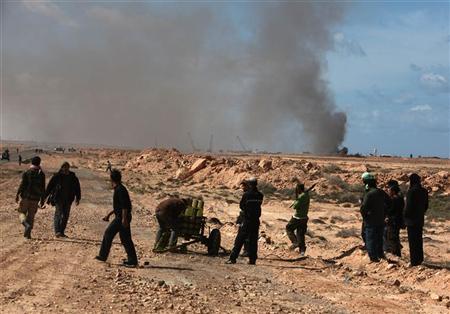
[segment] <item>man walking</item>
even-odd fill
[[[132,206],[128,191],[122,183],[122,178],[121,173],[118,169],[113,169],[110,175],[111,185],[114,190],[113,201],[113,210],[102,219],[105,221],[109,221],[110,216],[114,213],[115,217],[105,231],[99,254],[99,255],[94,258],[103,262],[107,260],[111,248],[112,242],[117,233],[119,234],[121,242],[124,247],[127,254],[127,259],[122,263],[127,267],[136,267],[138,264],[135,248],[132,240],[130,224],[132,219],[132,213],[131,215]]]
[[[377,188],[375,176],[370,173],[365,172],[362,177],[363,181],[366,185],[366,189],[360,210],[364,221],[365,231],[365,237],[366,245],[369,257],[372,262],[379,262],[380,258],[384,258],[383,247],[383,240],[384,220],[386,201],[385,193],[381,190]]]
[[[286,231],[289,238],[292,244],[290,248],[295,250],[298,246],[301,256],[304,256],[306,251],[305,236],[307,230],[308,214],[309,207],[310,203],[310,198],[309,194],[305,189],[304,184],[298,183],[296,189],[296,200],[291,206],[296,211],[286,226]]]
[[[387,212],[386,223],[384,237],[384,251],[391,253],[401,258],[401,246],[399,233],[404,224],[403,217],[403,212],[405,203],[404,198],[399,186],[398,182],[395,180],[390,180],[388,183],[388,193],[391,200],[391,205]]]
[[[78,179],[74,172],[70,171],[70,165],[68,162],[64,162],[59,170],[51,179],[47,187],[44,198],[49,197],[48,203],[55,206],[54,223],[54,229],[56,237],[66,237],[65,232],[70,213],[71,206],[74,200],[77,206],[78,206],[81,199],[81,195],[80,184]]]
[[[21,223],[24,227],[24,237],[31,239],[31,232],[33,228],[35,215],[37,211],[40,202],[42,207],[44,203],[45,183],[45,175],[40,166],[41,158],[36,156],[31,159],[31,166],[22,176],[22,180],[16,195],[16,203],[18,203],[20,198],[19,209],[19,218]]]
[[[257,255],[257,248],[259,231],[261,211],[261,207],[263,200],[263,194],[257,190],[257,178],[251,178],[246,181],[248,188],[244,193],[240,202],[240,208],[243,212],[243,221],[235,240],[234,246],[232,250],[227,264],[235,264],[244,243],[248,238],[248,246],[249,264],[256,265]]]
[[[170,231],[169,249],[173,249],[177,244],[177,229],[179,226],[179,218],[181,214],[185,212],[186,208],[192,205],[192,199],[188,198],[179,199],[179,198],[173,197],[163,201],[156,206],[155,214],[159,227],[156,235],[154,247],[154,252],[159,252],[163,251],[166,247],[167,243],[167,238],[164,237],[164,234],[168,234]]]
[[[112,170],[112,165],[110,161],[108,159],[107,164],[106,172],[111,172]]]
[[[406,198],[406,203],[404,216],[407,229],[410,254],[410,262],[411,266],[415,266],[420,265],[423,261],[423,234],[424,216],[428,208],[428,193],[426,189],[422,187],[420,175],[414,173],[409,177],[410,185]]]

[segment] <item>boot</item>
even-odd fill
[[[31,231],[32,227],[31,226],[27,221],[23,221],[22,224],[23,225],[25,229],[24,230],[24,234],[23,234],[25,238],[30,239],[31,237]]]

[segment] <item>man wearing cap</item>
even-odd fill
[[[405,222],[407,229],[410,254],[410,262],[411,266],[415,266],[420,265],[423,261],[423,234],[424,216],[428,208],[428,193],[426,189],[422,187],[420,175],[414,173],[409,177],[410,185],[406,197],[406,202],[404,216]]]
[[[388,188],[388,193],[391,200],[391,205],[388,210],[386,214],[386,223],[384,235],[384,251],[391,253],[401,258],[401,246],[399,233],[404,224],[403,219],[403,212],[405,203],[404,198],[399,186],[398,182],[395,180],[389,180],[387,184]]]
[[[291,249],[299,248],[301,256],[304,256],[306,249],[305,236],[307,229],[308,213],[310,201],[309,193],[305,189],[304,184],[298,183],[296,187],[296,200],[291,206],[296,211],[286,226],[286,231],[289,238],[292,243]]]
[[[364,223],[365,238],[367,250],[369,257],[372,262],[379,262],[380,258],[384,258],[383,247],[383,241],[384,219],[386,203],[386,199],[385,192],[377,188],[376,180],[373,174],[367,172],[363,174],[362,178],[365,185],[365,193],[362,202],[360,211],[362,215]]]
[[[47,202],[55,207],[54,222],[54,231],[56,237],[66,237],[65,232],[70,213],[71,206],[74,200],[78,207],[81,197],[81,192],[79,180],[74,172],[70,171],[70,165],[68,162],[64,162],[58,172],[53,175],[47,187],[45,194],[45,199],[49,198]]]
[[[24,237],[31,239],[31,233],[34,223],[34,218],[40,202],[42,207],[44,203],[45,183],[45,175],[40,166],[41,158],[37,156],[32,158],[30,167],[22,176],[22,180],[16,195],[16,204],[20,200],[18,212],[20,213],[19,218],[21,223],[24,227]]]
[[[257,249],[259,230],[260,223],[259,219],[261,215],[261,207],[263,199],[263,194],[257,190],[257,178],[251,178],[246,180],[247,186],[247,190],[244,189],[244,193],[240,202],[240,208],[243,212],[243,219],[242,224],[238,231],[235,241],[234,246],[232,250],[227,264],[235,264],[244,243],[248,238],[248,246],[249,264],[256,265],[257,255]]]

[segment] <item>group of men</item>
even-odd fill
[[[70,213],[70,209],[74,200],[77,206],[81,199],[81,194],[80,183],[74,172],[70,171],[70,166],[68,162],[64,162],[59,171],[52,176],[46,188],[45,181],[45,175],[41,168],[41,158],[37,156],[32,158],[30,168],[23,173],[21,182],[16,195],[16,202],[19,203],[19,217],[20,221],[24,227],[24,237],[31,238],[31,232],[33,228],[35,215],[39,207],[43,208],[46,202],[55,207],[54,222],[55,237],[66,237],[65,232]]]
[[[362,176],[363,183],[365,184],[365,191],[362,198],[361,209],[361,214],[363,219],[362,230],[362,237],[370,259],[373,262],[378,262],[385,257],[385,251],[401,257],[400,230],[406,228],[407,230],[410,254],[410,262],[411,266],[415,266],[420,265],[423,261],[423,236],[424,216],[428,208],[428,192],[421,184],[421,177],[415,173],[411,174],[409,178],[409,188],[406,195],[406,201],[400,189],[399,184],[396,180],[391,180],[387,182],[388,193],[377,187],[377,181],[375,176],[369,172],[365,172]]]
[[[378,188],[374,174],[367,172],[362,175],[365,190],[361,205],[361,213],[363,218],[362,237],[371,261],[378,262],[386,251],[401,257],[400,230],[407,226],[411,260],[411,266],[420,265],[423,261],[423,252],[422,233],[425,213],[428,207],[428,192],[421,185],[420,178],[416,173],[410,176],[410,186],[406,196],[406,205],[397,181],[391,179],[388,183],[388,193]],[[24,236],[30,239],[35,215],[39,207],[44,207],[45,202],[55,206],[54,229],[56,237],[64,237],[72,203],[78,205],[81,199],[80,183],[74,172],[70,171],[69,162],[64,162],[58,172],[53,175],[46,188],[45,183],[45,175],[40,166],[41,160],[39,156],[32,158],[30,168],[24,172],[16,197],[16,202],[20,202],[19,208],[20,220],[24,227]],[[104,217],[103,221],[109,221],[113,214],[114,218],[105,230],[99,254],[95,258],[100,261],[106,261],[114,238],[118,232],[128,258],[122,263],[126,266],[133,267],[139,265],[134,244],[131,235],[132,206],[129,194],[122,182],[122,176],[120,171],[111,167],[108,162],[111,185],[114,191],[113,198],[113,210]],[[244,253],[249,259],[249,264],[254,265],[257,259],[258,244],[261,210],[264,196],[258,189],[257,178],[251,178],[241,182],[243,193],[239,206],[241,211],[237,222],[239,227],[227,264],[235,264],[244,246]],[[163,251],[168,241],[169,249],[176,248],[177,232],[180,216],[193,203],[191,198],[168,198],[156,207],[155,214],[159,227],[156,235],[154,252]],[[308,215],[310,200],[309,192],[314,186],[306,190],[304,184],[298,183],[295,189],[295,201],[291,206],[294,210],[294,214],[286,226],[286,233],[292,244],[290,248],[294,250],[298,248],[300,255],[304,256],[306,249],[305,236],[307,229]]]

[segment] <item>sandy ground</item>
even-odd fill
[[[166,253],[157,255],[151,252],[156,226],[153,216],[155,206],[165,195],[177,192],[183,194],[203,194],[205,198],[205,215],[221,220],[222,246],[230,250],[237,228],[233,223],[238,213],[239,190],[205,188],[198,184],[163,180],[160,176],[149,174],[141,177],[137,171],[124,170],[125,185],[129,185],[134,208],[133,212],[132,231],[140,262],[140,268],[131,269],[120,266],[125,254],[117,236],[107,264],[95,261],[106,223],[100,219],[111,209],[112,195],[104,168],[105,160],[98,160],[100,154],[88,151],[81,157],[77,154],[43,154],[43,167],[47,174],[47,180],[64,160],[69,160],[81,181],[83,198],[78,207],[73,206],[67,231],[68,239],[54,238],[52,225],[54,209],[50,207],[38,210],[31,241],[22,237],[23,229],[18,220],[14,198],[21,174],[28,166],[5,162],[0,167],[1,205],[0,212],[0,267],[1,271],[0,306],[3,313],[48,312],[125,312],[148,313],[152,312],[205,313],[219,312],[282,313],[448,313],[450,305],[449,241],[450,237],[450,224],[448,220],[428,220],[424,232],[425,265],[413,268],[407,268],[408,258],[406,232],[402,230],[403,259],[388,255],[388,260],[369,265],[367,255],[359,247],[360,216],[357,205],[311,202],[307,256],[301,259],[297,252],[287,251],[288,240],[283,229],[291,214],[289,209],[290,201],[267,197],[263,206],[259,258],[256,266],[249,266],[245,258],[239,259],[237,265],[224,265],[228,255],[208,257],[204,245],[191,245],[187,254]],[[449,161],[409,162],[405,167],[427,171],[427,167],[445,169]],[[127,161],[139,152],[130,152],[111,159],[115,166],[123,168]],[[325,165],[330,159],[309,157]],[[332,159],[334,163],[344,164],[349,161],[342,159]],[[386,166],[382,160],[373,160],[379,165]],[[391,167],[399,167],[394,161]]]

